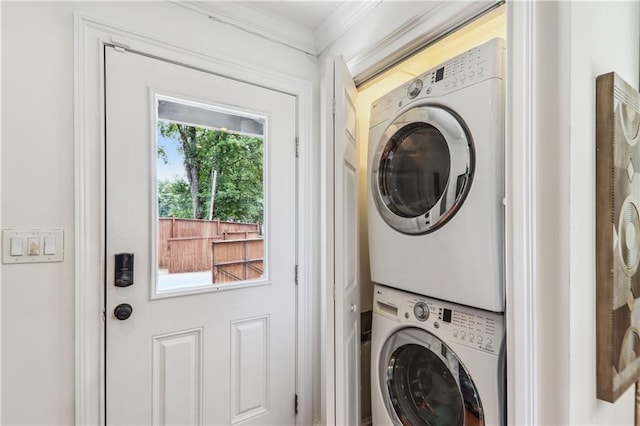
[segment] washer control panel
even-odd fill
[[[401,323],[413,323],[417,326],[426,329],[447,343],[455,343],[497,355],[504,337],[504,314],[497,313],[450,303],[443,301],[424,297],[382,286],[376,286],[374,294],[374,313],[381,315]]]
[[[497,353],[500,348],[500,341],[503,332],[502,327],[496,320],[495,313],[478,310],[462,306],[454,306],[438,301],[426,302],[429,309],[427,325],[438,331],[438,337],[487,352]],[[415,306],[420,303],[426,303],[421,299],[416,299],[410,302]],[[427,320],[421,320],[416,317],[418,321],[424,322]]]
[[[485,314],[471,313],[456,310],[452,312],[451,325],[451,338],[461,344],[493,352],[498,351],[499,339],[501,337],[497,336],[497,324],[491,317]]]

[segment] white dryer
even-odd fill
[[[374,301],[371,358],[372,417],[374,426],[393,425],[415,426],[424,425],[473,426],[505,424],[505,394],[504,315],[436,300],[383,286],[377,285],[374,291]]]
[[[372,104],[369,137],[368,169],[369,173],[368,217],[371,275],[374,282],[458,303],[498,312],[504,311],[503,243],[504,213],[504,129],[503,68],[504,42],[500,39],[493,39],[421,75],[411,82],[392,91]]]

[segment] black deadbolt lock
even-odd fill
[[[129,318],[131,316],[133,309],[131,305],[126,303],[125,303],[118,305],[114,310],[114,314],[117,319],[121,320],[125,320]]]
[[[120,253],[115,255],[115,286],[122,287],[126,287],[134,284],[134,253]]]

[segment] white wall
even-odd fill
[[[2,228],[63,228],[65,232],[65,259],[63,263],[3,266],[2,271],[2,424],[74,424],[74,199],[73,94],[73,15],[74,11],[196,49],[211,52],[314,82],[314,99],[317,99],[317,70],[315,62],[299,52],[258,38],[166,2],[68,2],[2,2],[2,145],[1,182]],[[319,188],[318,165],[314,171],[314,187]],[[315,149],[314,158],[320,159],[318,144],[312,143]],[[313,229],[318,230],[316,215]],[[318,288],[313,298],[319,300]]]
[[[633,424],[633,387],[614,404],[596,400],[596,393],[595,276],[595,80],[598,75],[614,71],[633,86],[638,88],[640,37],[640,2],[575,2],[571,4],[570,17],[571,46],[569,51],[571,63],[570,96],[570,170],[570,219],[569,223],[570,251],[570,393],[570,418],[572,424]]]
[[[633,392],[632,388],[613,405],[596,399],[595,200],[595,80],[598,75],[614,70],[634,85],[638,83],[640,36],[638,25],[640,18],[640,4],[636,2],[533,2],[533,59],[533,159],[538,168],[532,171],[535,185],[533,218],[534,222],[533,291],[535,312],[530,326],[536,338],[536,346],[532,348],[534,383],[534,417],[537,424],[581,425],[592,424],[620,425],[633,423]],[[516,3],[514,7],[527,7],[527,3]],[[512,286],[517,289],[522,283],[513,281]],[[516,315],[521,306],[511,306]],[[513,140],[509,144],[515,146],[521,141]]]

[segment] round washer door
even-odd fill
[[[427,331],[416,328],[405,328],[395,332],[385,343],[381,351],[379,371],[380,383],[387,411],[394,424],[408,426],[429,425],[470,426],[484,425],[484,416],[481,401],[475,385],[469,374],[454,352],[442,341]]]
[[[443,107],[432,105],[424,105],[407,110],[398,116],[386,129],[376,149],[372,165],[370,186],[377,208],[385,222],[398,231],[408,234],[426,234],[439,228],[454,216],[464,201],[471,185],[474,168],[474,150],[472,140],[462,120]]]

